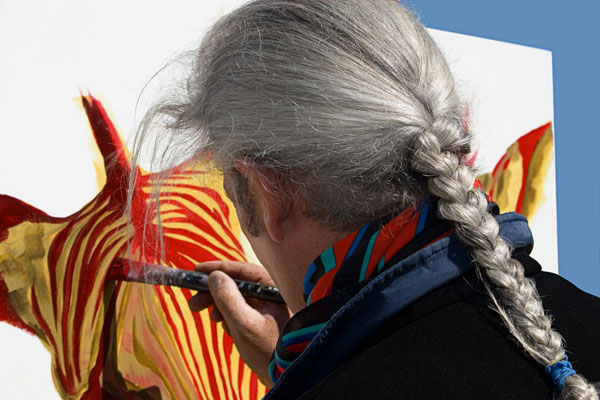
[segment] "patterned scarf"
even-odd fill
[[[430,200],[409,208],[399,213],[392,214],[370,223],[336,243],[321,254],[310,266],[305,276],[303,290],[307,307],[293,316],[284,327],[270,362],[269,373],[272,380],[276,382],[289,365],[296,359],[335,313],[373,278],[383,271],[419,250],[450,234],[451,229],[450,222],[436,218],[437,200]]]

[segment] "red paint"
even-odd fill
[[[112,325],[116,316],[116,303],[117,295],[121,287],[121,283],[119,281],[115,286],[114,290],[111,295],[105,309],[104,322],[99,346],[100,350],[96,363],[92,369],[89,377],[87,390],[83,397],[83,398],[94,399],[102,399],[111,398],[108,392],[104,392],[102,388],[101,373],[104,368],[108,367],[104,361],[109,359],[110,355],[111,344],[114,339],[111,334],[112,330]]]
[[[242,387],[243,381],[243,370],[245,367],[245,365],[243,361],[240,356],[240,358],[238,362],[238,380],[237,382],[238,392],[241,393],[243,392],[243,385]]]
[[[236,377],[233,376],[231,354],[232,356],[233,344],[233,339],[228,335],[226,333],[223,337],[223,351],[226,361],[227,359],[228,370],[227,368],[228,374],[228,378],[229,382],[236,383]],[[233,400],[237,400],[239,398],[235,390],[232,389]],[[238,370],[238,374],[243,371],[243,369]]]
[[[135,252],[145,248],[145,262],[160,263],[159,232],[154,224],[145,222],[154,220],[156,203],[144,191],[156,177],[152,175],[145,175],[138,169],[132,170],[123,145],[114,126],[99,101],[88,95],[82,101],[104,161],[107,178],[106,186],[85,209],[66,218],[53,218],[40,210],[12,197],[0,195],[0,241],[5,240],[9,229],[24,221],[67,224],[55,236],[49,246],[47,258],[52,310],[62,331],[63,357],[67,360],[65,368],[57,368],[57,379],[67,393],[75,394],[75,380],[87,378],[89,386],[83,398],[90,399],[111,398],[115,396],[103,389],[103,376],[117,376],[116,361],[110,351],[114,346],[112,334],[116,316],[116,299],[124,286],[120,283],[107,286],[111,293],[92,300],[92,304],[86,308],[86,302],[95,285],[108,274],[106,266],[113,254],[124,257],[128,250]],[[193,269],[194,265],[188,258],[204,261],[216,258],[234,260],[245,259],[241,245],[232,233],[229,220],[230,210],[217,191],[184,182],[177,183],[176,179],[188,179],[198,176],[199,172],[185,170],[183,165],[169,171],[173,184],[166,185],[169,190],[160,194],[159,205],[169,204],[185,215],[185,219],[167,217],[164,225],[166,262],[179,268]],[[216,385],[216,366],[223,382],[229,381],[242,391],[242,377],[246,367],[240,360],[238,377],[233,377],[231,371],[232,340],[226,335],[223,340],[224,360],[217,356],[217,365],[212,365],[208,352],[209,346],[218,354],[219,346],[214,322],[204,327],[198,313],[193,313],[194,324],[178,329],[171,315],[166,314],[168,329],[172,331],[177,346],[182,355],[193,334],[200,339],[202,354],[194,359],[194,366],[184,359],[184,366],[190,372],[201,369],[200,360],[205,359],[209,387],[195,385],[194,389],[199,398],[202,390],[210,397],[219,397],[219,391]],[[91,312],[102,326],[98,359],[86,378],[78,363],[81,349],[81,323],[85,315]],[[47,337],[52,353],[58,352],[55,339],[46,321],[42,318],[35,291],[31,295],[32,311],[41,332],[37,332],[18,318],[11,307],[5,282],[0,279],[0,318],[31,332]],[[110,243],[112,238],[122,235],[123,226],[111,227],[124,215],[127,198],[126,193],[132,173],[136,176],[131,218],[136,233],[130,238],[131,249],[125,244]],[[188,201],[203,209],[209,218],[222,225],[228,237],[223,239],[206,220],[186,208],[184,201]],[[168,227],[170,223],[184,222],[214,238],[219,246],[185,229]],[[124,382],[111,382],[119,398],[135,398],[135,393],[128,393],[125,387],[114,387]],[[174,301],[176,314],[183,319],[183,311],[175,301],[175,289],[165,288],[162,292]],[[252,373],[251,384],[252,398],[257,398],[257,377]],[[216,202],[210,207],[197,200],[201,193]],[[210,346],[202,333],[209,328],[214,335]],[[194,244],[174,237],[174,233],[194,239]],[[167,312],[166,299],[158,296],[162,309]],[[64,279],[59,279],[57,272],[59,265],[64,268]],[[62,296],[63,310],[58,314],[58,296]],[[75,271],[79,271],[79,282],[73,282]],[[104,302],[105,315],[97,316]],[[192,293],[183,289],[184,296],[189,299]],[[222,366],[227,368],[230,376],[224,376]],[[68,338],[68,329],[72,332],[72,342]],[[74,322],[73,326],[68,325],[70,317]],[[184,188],[188,193],[176,192]]]
[[[188,325],[186,323],[185,328],[185,333],[187,338],[190,338],[191,335],[198,335],[198,332],[196,331],[192,333],[189,329]],[[184,295],[186,299],[186,303],[189,302],[189,301],[192,296],[192,295],[191,291],[187,290],[181,290]],[[194,367],[198,373],[198,375],[201,368],[201,367],[198,361],[197,357],[193,357],[194,365]],[[209,393],[209,392],[201,379],[200,378],[200,383],[204,393]],[[196,327],[196,325],[193,326]]]
[[[465,156],[463,159],[463,163],[471,168],[473,168],[474,165],[476,161],[478,155],[478,151],[475,151],[472,155],[468,156]]]
[[[527,179],[532,156],[541,138],[551,126],[550,122],[522,136],[516,141],[522,160],[522,178],[521,185],[515,211],[518,213],[522,212],[523,203],[525,190],[527,185]],[[493,180],[496,180],[497,174],[504,171],[510,162],[510,160],[505,153],[497,164],[493,170],[492,175]],[[492,186],[489,193],[489,198],[493,199],[495,194]]]
[[[221,218],[221,214],[208,208],[205,204],[198,203],[192,195],[186,194],[181,194],[166,192],[163,196],[176,196],[191,202],[200,208],[205,212],[212,217],[212,219],[224,226],[229,225]],[[196,214],[187,211],[186,216],[191,218],[184,222],[190,223],[200,228],[209,228],[211,235],[216,235],[215,237],[224,247],[232,247],[214,232],[213,228],[202,219],[198,218]],[[183,211],[184,213],[187,209],[183,203],[171,198],[172,199],[158,201],[161,206],[165,205],[178,206],[178,211]],[[235,248],[241,256],[243,252],[240,242],[233,235],[230,229],[225,229],[225,231],[232,242],[238,244]]]
[[[221,358],[219,355],[220,351],[219,350],[219,345],[217,329],[217,325],[211,322],[210,327],[212,335],[212,347],[217,363],[217,368],[219,376],[222,383],[226,382],[225,376],[223,374],[223,366]]]
[[[106,232],[109,224],[98,224],[90,234],[91,239],[88,243],[88,247],[84,250],[84,263],[88,268],[80,276],[78,288],[76,296],[73,300],[75,306],[74,321],[82,321],[85,313],[90,311],[86,307],[86,303],[89,295],[92,291],[97,280],[100,276],[100,268],[102,265],[102,260],[106,260],[106,257],[109,252],[114,250],[116,243],[109,247],[105,246],[103,251],[104,257],[100,258],[92,258],[90,244],[100,246],[110,239],[111,234],[114,230]],[[80,343],[80,335],[73,336],[73,358],[79,359]],[[93,309],[94,315],[100,310],[101,297],[97,297]],[[79,364],[75,362],[75,373],[77,378],[81,380],[81,372],[79,369]],[[99,236],[100,230],[105,232],[103,239],[98,242],[92,239]]]
[[[551,125],[551,123],[547,123],[523,136],[518,140],[520,152],[522,156],[523,176],[521,189],[516,209],[516,213],[521,213],[522,209],[530,162],[536,147],[541,138]]]
[[[218,397],[219,392],[216,383],[216,378],[214,370],[211,362],[206,362],[206,371],[209,378],[210,392],[214,397]],[[199,336],[202,352],[202,356],[204,360],[210,360],[210,355],[208,349],[208,345],[206,339],[204,335]],[[194,318],[199,332],[203,332],[205,328],[202,323],[199,313],[194,313]]]
[[[178,328],[173,320],[172,316],[167,312],[164,313],[168,323],[172,328],[173,335],[175,339],[179,352],[183,355],[185,354],[184,345],[180,337],[181,329]],[[179,317],[183,320],[185,320],[180,308],[178,306],[175,295],[172,288],[168,287],[165,287],[161,289],[157,288],[156,290],[162,290],[168,295]],[[194,389],[197,397],[201,397],[201,393],[199,388],[193,377],[193,372],[187,360],[187,357],[183,356],[185,366],[194,382]],[[184,330],[185,343],[190,343],[190,336],[186,326]],[[160,301],[162,306],[165,311],[168,310],[165,298],[161,296]],[[193,354],[191,346],[187,346],[190,353]]]
[[[8,236],[8,230],[13,227],[25,221],[36,222],[47,222],[56,223],[61,221],[61,218],[55,218],[48,215],[42,211],[18,199],[5,195],[0,194],[0,242],[4,241]]]
[[[101,103],[96,99],[90,95],[81,97],[83,106],[85,110],[97,144],[104,160],[105,169],[107,177],[107,181],[104,189],[116,194],[115,200],[123,206],[126,200],[126,190],[127,186],[121,183],[128,183],[131,170],[130,163],[126,156],[124,147],[117,131]]]
[[[258,397],[258,380],[256,375],[252,374],[250,378],[250,398],[253,399],[257,399]]]

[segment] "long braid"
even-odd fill
[[[520,263],[512,258],[510,245],[498,235],[498,224],[493,216],[487,212],[487,200],[484,194],[474,187],[475,174],[473,170],[461,162],[461,157],[454,151],[452,143],[461,143],[460,125],[453,120],[439,120],[435,122],[435,129],[426,130],[415,139],[412,166],[415,171],[428,178],[428,187],[431,194],[439,198],[438,215],[442,218],[452,221],[457,235],[471,250],[473,258],[478,268],[478,273],[491,299],[493,307],[498,313],[508,329],[528,354],[542,366],[550,365],[565,358],[562,335],[552,329],[551,317],[545,313],[534,282],[524,276],[524,270]],[[562,399],[598,399],[598,394],[595,388],[579,375],[573,374],[565,380],[561,395]]]

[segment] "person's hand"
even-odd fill
[[[198,264],[196,270],[209,274],[208,281],[210,292],[199,292],[189,300],[189,306],[194,311],[198,311],[214,305],[211,314],[211,319],[216,322],[223,322],[224,331],[233,338],[240,355],[244,361],[266,386],[271,387],[272,383],[268,373],[268,366],[271,355],[276,345],[281,329],[291,314],[289,310],[284,304],[254,299],[245,299],[240,292],[236,284],[231,278],[273,285],[273,281],[263,267],[251,263],[231,261],[212,261]]]

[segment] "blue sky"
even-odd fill
[[[559,273],[585,291],[600,296],[600,160],[598,153],[600,146],[600,132],[598,120],[600,116],[600,79],[598,75],[600,68],[599,44],[600,30],[597,23],[600,7],[596,2],[580,0],[569,2],[530,0],[525,1],[509,0],[494,2],[470,0],[410,0],[404,3],[414,10],[428,27],[551,50],[553,54],[554,100],[559,254]]]

